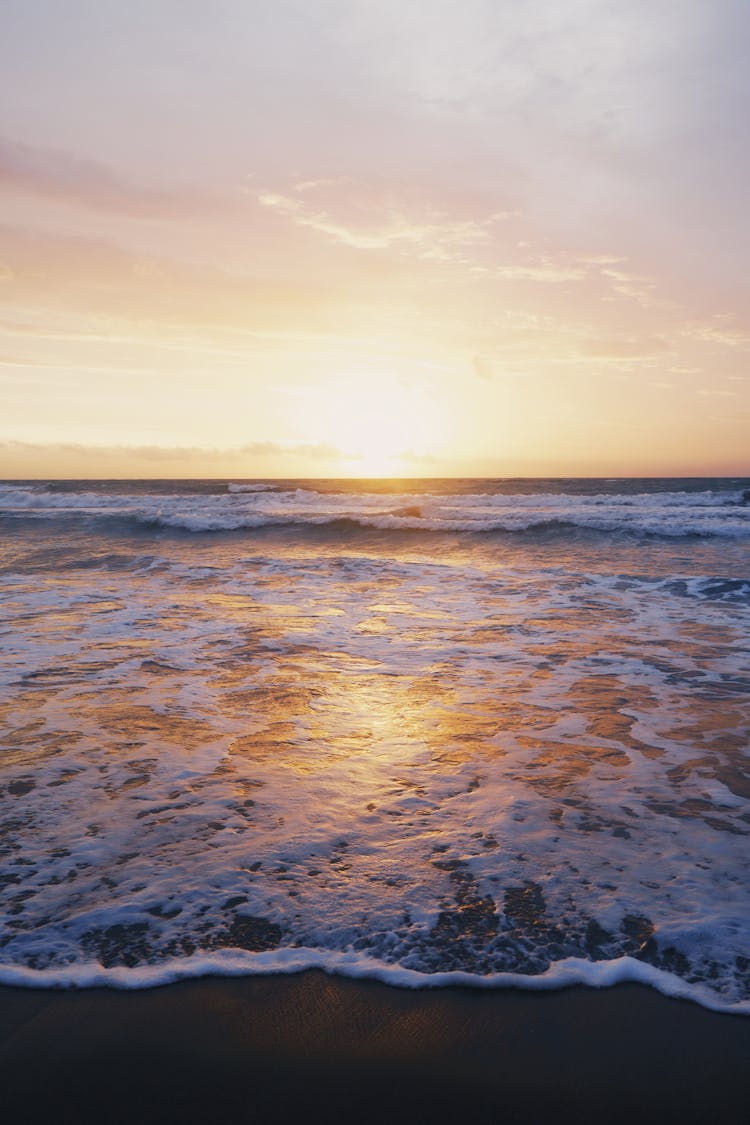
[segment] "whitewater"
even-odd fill
[[[0,982],[27,985],[144,987],[208,973],[289,972],[311,967],[409,986],[551,987],[637,980],[719,1010],[750,1014],[750,565],[750,480],[0,482]]]

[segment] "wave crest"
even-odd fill
[[[325,528],[340,533],[350,530],[468,533],[539,533],[549,536],[587,533],[671,538],[690,537],[735,539],[750,538],[750,511],[732,494],[711,491],[573,494],[562,492],[521,493],[461,492],[370,493],[357,491],[317,492],[313,487],[280,487],[269,482],[229,483],[225,492],[150,493],[106,490],[82,487],[79,491],[59,491],[39,485],[0,485],[0,517],[92,521],[116,519],[138,525],[170,528],[194,533],[248,531],[266,528]]]

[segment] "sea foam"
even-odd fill
[[[249,954],[237,950],[175,959],[159,965],[146,965],[136,968],[104,968],[97,962],[45,971],[17,967],[0,968],[0,985],[38,989],[55,988],[110,988],[122,990],[141,990],[204,977],[227,977],[295,974],[316,969],[330,974],[361,980],[374,980],[399,988],[413,989],[458,987],[488,990],[513,989],[541,992],[576,987],[609,988],[620,984],[635,983],[652,987],[667,997],[693,1001],[710,1010],[738,1015],[750,1015],[750,1000],[730,1005],[724,1004],[708,989],[688,984],[676,976],[629,957],[623,957],[607,962],[593,962],[572,958],[556,963],[545,973],[535,976],[507,973],[499,973],[482,976],[459,971],[425,974],[357,955],[328,953],[302,948],[292,948],[270,953]]]
[[[49,491],[41,487],[0,486],[0,518],[25,517],[80,520],[128,520],[144,526],[158,526],[200,533],[259,529],[266,527],[360,527],[374,530],[461,533],[513,533],[535,531],[564,535],[576,530],[610,534],[625,533],[639,536],[750,538],[750,508],[741,505],[739,490],[719,494],[711,490],[687,492],[571,494],[542,492],[537,494],[413,492],[406,493],[322,492],[309,488],[288,489],[267,483],[229,484],[224,494],[136,494],[81,491]]]
[[[451,521],[457,510],[470,525],[496,516],[556,520],[561,511],[630,513],[638,526],[669,511],[744,514],[733,489],[606,493],[490,493],[468,483],[395,490],[303,488],[233,494],[224,486],[92,484],[7,487],[0,561],[3,643],[0,655],[1,979],[8,983],[143,986],[206,973],[288,972],[314,967],[416,987],[452,984],[540,988],[636,980],[724,1011],[747,1012],[750,999],[750,929],[747,888],[750,585],[745,542],[728,536],[590,538],[568,523],[527,537],[361,533],[350,518]],[[259,519],[259,530],[217,537],[141,521],[163,519]],[[337,518],[336,533],[307,539],[295,530],[300,511],[310,520]]]

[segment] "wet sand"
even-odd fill
[[[551,993],[452,990],[412,991],[307,972],[298,976],[201,980],[139,992],[0,989],[0,1082],[4,1121],[16,1123],[237,1122],[381,1121],[386,1122],[684,1122],[745,1123],[750,1105],[750,1018],[715,1014],[690,1003],[670,1000],[642,986],[624,985],[610,990],[572,989]]]

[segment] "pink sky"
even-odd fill
[[[745,57],[750,11],[741,1],[508,1],[224,0],[220,3],[6,0],[0,12],[0,58],[5,96],[0,104],[0,476],[315,476],[389,472],[413,475],[750,474],[750,284],[747,272],[750,84]]]

